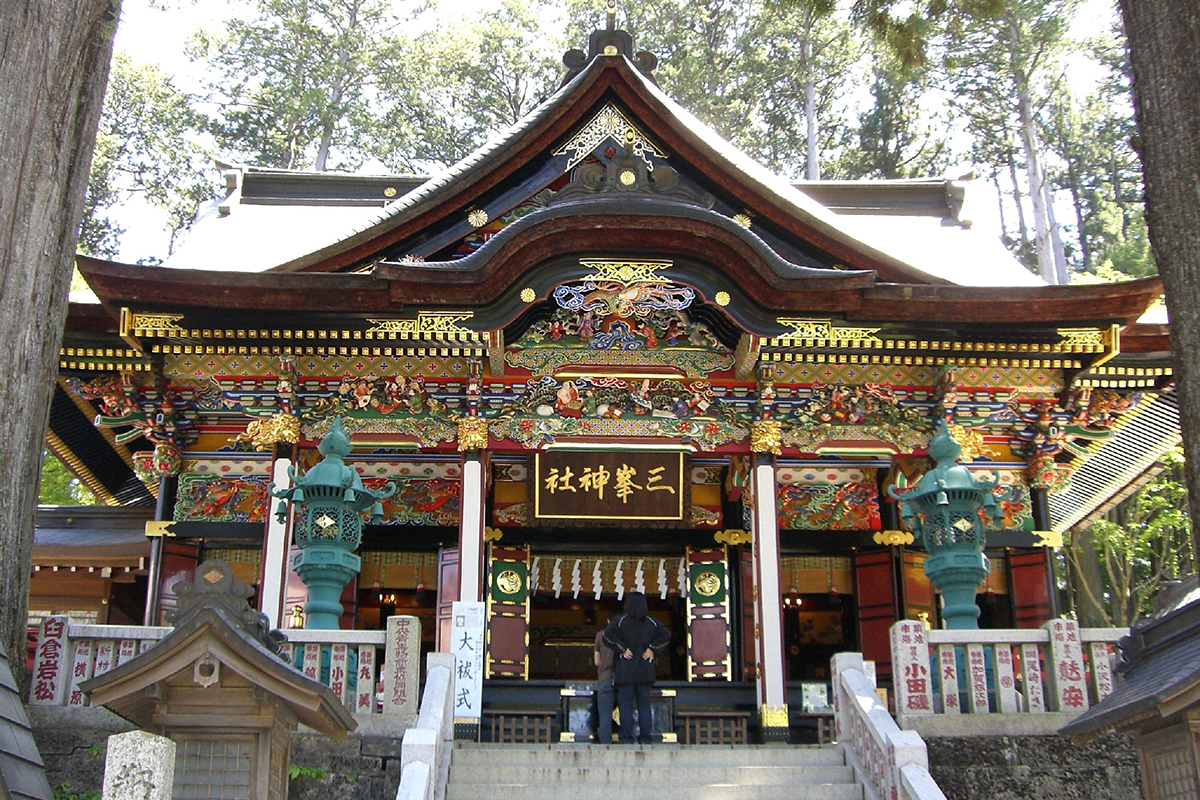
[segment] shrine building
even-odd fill
[[[228,562],[275,626],[303,625],[304,586],[290,568],[294,514],[278,522],[267,487],[319,462],[316,444],[339,418],[354,447],[346,459],[368,489],[397,488],[362,535],[360,571],[342,593],[342,628],[380,628],[393,613],[421,617],[425,650],[446,649],[453,600],[487,602],[484,703],[557,701],[561,686],[594,679],[592,638],[627,591],[645,591],[653,614],[673,632],[658,678],[695,703],[748,709],[764,737],[786,730],[803,682],[827,681],[831,654],[860,650],[890,684],[889,626],[906,617],[939,625],[939,601],[922,569],[926,551],[903,529],[888,490],[920,478],[935,420],[946,420],[976,478],[990,482],[1003,516],[987,534],[991,574],[978,591],[982,627],[1036,627],[1057,616],[1052,556],[1063,532],[1109,504],[1177,440],[1166,327],[1137,322],[1163,292],[1156,278],[1104,285],[1046,286],[1014,259],[994,234],[972,226],[970,180],[788,182],[740,153],[668,97],[654,80],[656,59],[611,25],[568,56],[563,86],[511,129],[437,176],[366,176],[226,167],[228,195],[201,218],[180,250],[159,267],[79,257],[78,266],[98,302],[72,302],[47,442],[118,517],[41,520],[31,607],[38,614],[98,609],[90,620],[159,623],[176,601],[171,587],[209,557]]]

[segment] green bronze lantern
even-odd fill
[[[986,539],[984,524],[994,521],[997,509],[991,485],[977,481],[967,468],[957,463],[963,451],[952,437],[945,421],[941,419],[937,424],[928,452],[937,464],[914,487],[897,492],[895,488],[889,489],[889,496],[900,502],[902,522],[915,535],[921,537],[930,556],[925,562],[925,573],[944,598],[943,618],[948,629],[977,629],[980,611],[975,602],[976,589],[989,573],[990,567],[983,551]]]
[[[338,416],[317,448],[324,458],[306,473],[297,473],[295,467],[288,468],[293,486],[283,490],[276,490],[273,481],[268,488],[271,495],[280,499],[275,516],[282,522],[286,521],[288,501],[297,506],[294,540],[300,551],[293,559],[292,567],[306,585],[308,598],[304,608],[305,627],[309,629],[337,629],[343,612],[340,598],[346,584],[360,571],[361,558],[353,553],[362,541],[362,513],[371,508],[373,524],[382,521],[382,500],[392,496],[397,489],[392,482],[383,490],[366,489],[358,473],[343,461],[353,448]]]

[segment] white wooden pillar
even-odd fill
[[[287,515],[283,523],[277,520],[272,506],[268,505],[268,522],[263,544],[260,583],[260,611],[266,615],[272,628],[286,628],[285,611],[285,593],[287,588],[289,567],[288,559],[294,515],[289,502]],[[277,456],[272,463],[272,478],[278,491],[291,487],[290,469],[293,460],[286,456]],[[277,446],[277,453],[284,452],[291,456],[291,447]]]
[[[776,479],[773,459],[770,453],[757,452],[754,458],[752,481],[753,503],[753,546],[755,577],[755,605],[758,666],[757,688],[761,731],[764,741],[786,741],[788,733],[788,712],[784,658],[780,576],[780,546],[776,502]]]
[[[479,451],[468,451],[463,453],[462,470],[462,495],[459,538],[460,579],[459,600],[463,602],[477,602],[483,600],[484,540],[486,516],[486,454]]]

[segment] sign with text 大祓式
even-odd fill
[[[686,506],[685,457],[682,452],[650,450],[596,451],[570,450],[553,450],[534,454],[534,515],[537,520],[633,522],[681,522]]]

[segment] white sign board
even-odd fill
[[[484,658],[485,604],[481,602],[471,602],[455,601],[452,605],[452,638],[450,650],[455,657],[455,678],[454,719],[456,724],[478,724],[481,718]]]

